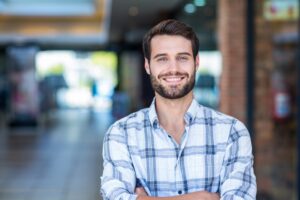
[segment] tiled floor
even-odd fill
[[[101,152],[102,148],[101,144],[105,131],[112,121],[109,114],[97,113],[84,110],[57,111],[50,116],[45,124],[37,128],[9,129],[2,125],[0,129],[0,200],[7,200],[97,200],[101,199],[99,193],[99,187],[100,183],[99,178],[102,172]]]

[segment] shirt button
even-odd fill
[[[180,190],[179,189],[178,194],[182,194],[182,191]]]

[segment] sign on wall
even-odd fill
[[[283,21],[298,20],[299,18],[299,1],[297,0],[268,0],[264,2],[264,18],[271,21]]]

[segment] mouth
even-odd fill
[[[165,76],[167,77],[163,77],[162,80],[168,83],[173,84],[179,83],[186,77],[184,76]]]

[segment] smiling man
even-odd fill
[[[256,198],[256,181],[253,169],[253,161],[251,141],[248,131],[242,123],[236,119],[198,104],[194,99],[192,91],[195,81],[195,76],[199,63],[199,42],[192,28],[176,20],[166,20],[153,27],[144,37],[143,45],[145,60],[145,68],[150,77],[153,88],[155,92],[155,97],[150,107],[132,114],[114,123],[107,132],[104,140],[103,151],[104,169],[102,177],[101,190],[104,199],[115,200],[125,200],[129,199],[148,200],[209,200],[228,199],[251,200]]]

